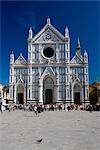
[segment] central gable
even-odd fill
[[[36,40],[40,42],[41,42],[45,41],[43,42],[61,42],[62,40],[57,36],[56,36],[54,32],[53,32],[49,29],[48,29]]]
[[[37,34],[36,34],[32,40],[32,41],[36,43],[37,42],[64,42],[65,41],[65,37],[54,27],[50,24],[48,24],[50,25],[46,24],[41,31]]]

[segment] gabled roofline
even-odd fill
[[[83,62],[83,60],[82,60],[81,59],[77,54],[76,55],[80,60],[81,61]],[[83,59],[83,57],[81,54],[82,58]]]
[[[71,60],[70,63],[72,63],[72,62],[75,58],[76,57],[83,63],[84,63],[83,60],[81,60],[79,56],[76,54],[75,55]]]
[[[71,62],[75,59],[76,55],[71,59],[70,63],[73,63]]]
[[[21,57],[25,62],[27,65],[27,62],[25,58],[24,58],[22,54],[21,55],[20,54],[16,60],[15,60],[14,64],[16,64],[17,60]]]
[[[61,40],[65,41],[66,39],[54,26],[50,24],[46,24],[36,35],[32,38],[32,42],[36,41],[47,29],[51,29]],[[28,38],[28,40],[29,40],[29,39]]]

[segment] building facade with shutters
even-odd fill
[[[29,30],[28,41],[28,59],[26,60],[21,53],[19,57],[15,60],[13,51],[10,55],[10,59],[9,82],[9,102],[13,102],[17,104],[32,103],[38,103],[36,102],[48,104],[53,103],[73,103],[78,104],[85,103],[89,103],[89,86],[88,63],[88,55],[86,51],[84,52],[84,56],[82,56],[80,47],[80,43],[79,38],[77,44],[76,53],[75,55],[71,60],[70,55],[71,51],[70,46],[70,40],[69,31],[67,27],[65,29],[65,35],[62,35],[51,23],[51,22],[50,18],[47,18],[47,22],[45,26],[41,29],[39,33],[33,36],[33,32],[31,27]]]

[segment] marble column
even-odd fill
[[[56,68],[57,76],[57,87],[56,85],[57,89],[56,87],[57,93],[57,97],[56,95],[57,101],[58,103],[59,99],[59,67]]]
[[[39,85],[39,102],[42,103],[43,103],[43,85]]]

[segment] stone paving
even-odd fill
[[[39,117],[35,116],[34,112],[29,112],[21,110],[17,110],[13,112],[7,112],[7,111],[2,114],[0,114],[0,150],[100,150],[100,112],[92,112],[92,113],[84,111],[72,111],[68,112],[64,111],[60,112],[59,111],[51,112],[45,112],[41,113]],[[36,140],[43,138],[42,142],[38,144]]]

